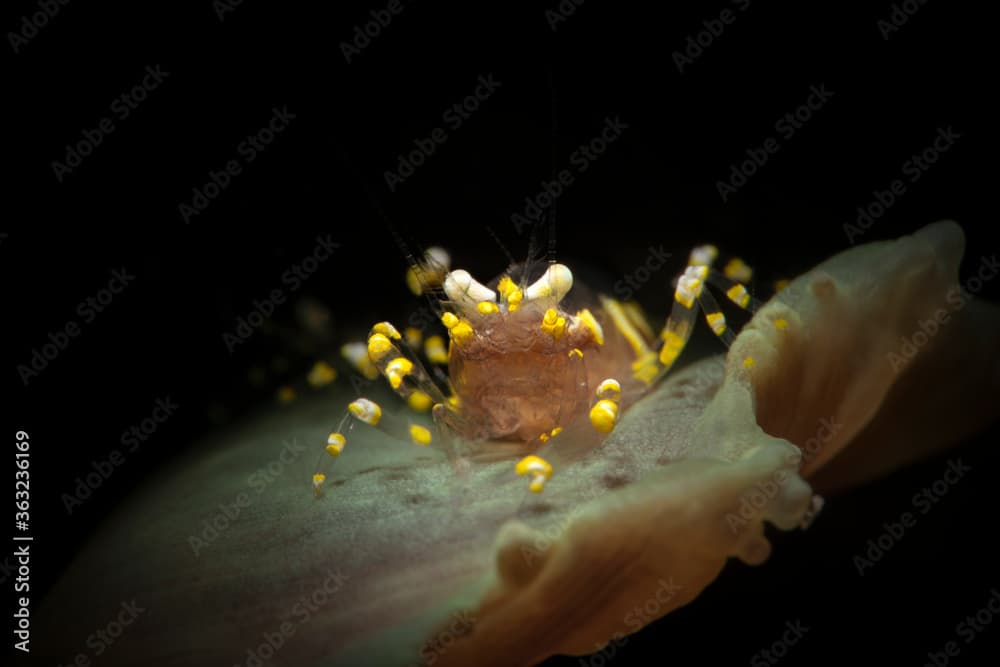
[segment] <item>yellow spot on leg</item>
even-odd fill
[[[777,330],[783,330],[787,329],[788,323],[784,318],[776,318],[774,321],[774,325]]]
[[[706,314],[706,320],[713,331],[716,335],[720,336],[726,331],[726,323],[724,315],[720,312]]]
[[[379,373],[378,369],[371,360],[368,351],[368,346],[362,342],[358,341],[345,344],[341,348],[341,355],[346,360],[359,372],[365,377],[371,380],[377,379]]]
[[[743,359],[743,368],[748,369],[755,367],[755,361],[753,357],[749,356]]]
[[[349,404],[348,411],[357,419],[372,426],[376,426],[381,418],[382,414],[380,406],[367,398],[360,398]]]
[[[338,432],[334,432],[328,435],[328,443],[325,449],[331,456],[335,457],[339,456],[346,444],[346,439],[344,435]]]
[[[409,433],[412,441],[415,444],[423,446],[428,446],[432,441],[432,436],[430,430],[424,427],[413,423],[409,428]]]
[[[436,364],[444,364],[448,363],[448,354],[442,337],[437,335],[426,338],[424,349],[425,354],[429,361]]]
[[[373,330],[376,333],[384,335],[392,339],[397,340],[401,339],[401,335],[397,329],[389,322],[381,322],[374,325]]]
[[[750,300],[750,296],[743,285],[737,284],[729,288],[726,292],[727,297],[734,303],[742,308],[746,308]]]
[[[369,359],[377,363],[387,356],[391,352],[395,350],[395,347],[386,335],[380,333],[376,333],[369,337],[367,346]]]
[[[422,334],[421,330],[415,327],[407,327],[404,331],[404,338],[406,342],[411,348],[418,349],[422,342]]]
[[[313,475],[313,485],[315,494],[318,496],[321,494],[323,484],[324,484],[326,477],[323,473],[317,473]]]
[[[668,367],[672,365],[684,347],[685,341],[681,336],[674,332],[669,330],[665,330],[662,335],[664,343],[660,351],[659,358],[661,364]]]
[[[689,276],[690,269],[697,267],[689,267],[685,274],[680,277],[675,292],[675,300],[680,303],[686,308],[691,309],[695,301],[700,294],[703,288],[703,282],[701,278],[693,277]]]
[[[326,362],[321,360],[316,362],[310,371],[307,377],[307,381],[311,387],[318,389],[323,387],[329,384],[335,380],[337,376],[335,369]]]
[[[726,277],[741,283],[747,283],[752,277],[752,269],[741,258],[733,258],[724,267],[723,272]]]
[[[653,379],[659,374],[659,368],[657,364],[657,354],[650,350],[646,352],[631,365],[634,377],[648,385],[652,383]]]
[[[398,389],[401,385],[404,377],[411,373],[413,367],[413,363],[404,357],[396,357],[388,363],[384,371],[385,375],[393,389]]]
[[[520,460],[515,467],[515,473],[519,476],[528,476],[532,479],[529,488],[532,493],[541,493],[547,480],[551,478],[553,470],[551,465],[543,459],[534,455],[529,455]]]
[[[593,426],[597,431],[607,434],[611,432],[614,428],[618,417],[619,409],[617,403],[611,400],[603,399],[594,404],[590,412],[590,419]]]
[[[418,412],[425,412],[431,408],[433,402],[431,397],[423,391],[417,390],[413,390],[407,398],[407,402],[410,408]]]

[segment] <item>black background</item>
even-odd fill
[[[559,199],[556,220],[558,257],[599,268],[611,283],[640,265],[653,245],[674,253],[675,266],[654,276],[636,295],[657,318],[669,304],[670,278],[694,243],[713,242],[758,266],[764,297],[768,278],[793,275],[850,244],[843,227],[902,171],[903,162],[932,143],[940,127],[962,136],[860,239],[892,238],[944,217],[961,221],[968,235],[966,272],[992,253],[994,162],[990,27],[980,9],[931,0],[886,40],[876,24],[893,11],[886,2],[848,10],[834,4],[753,2],[745,9],[719,2],[675,9],[588,0],[553,31],[544,13],[556,3],[517,7],[411,2],[347,64],[341,47],[385,2],[300,6],[247,0],[220,19],[211,3],[68,3],[16,53],[6,46],[8,127],[14,151],[0,254],[5,286],[4,332],[14,400],[7,415],[32,438],[36,590],[46,590],[103,518],[187,443],[273,399],[277,386],[301,374],[308,360],[279,336],[261,332],[230,354],[221,337],[314,248],[316,235],[329,234],[341,247],[299,290],[330,308],[333,345],[387,317],[404,320],[415,304],[401,281],[406,262],[387,221],[412,250],[437,242],[484,281],[507,263],[495,236],[518,258],[527,252],[528,235],[517,235],[510,219],[579,145],[596,135],[608,117],[620,117],[629,127]],[[732,564],[702,598],[629,641],[614,660],[745,662],[780,637],[785,621],[800,619],[812,628],[784,664],[890,659],[917,664],[954,637],[954,624],[983,606],[1000,579],[991,540],[997,503],[989,492],[997,433],[995,428],[958,453],[975,468],[868,576],[858,578],[850,559],[909,505],[911,495],[943,474],[946,455],[831,503],[810,532],[775,535],[776,553],[761,569]],[[71,517],[59,498],[165,395],[181,405],[177,413]],[[276,106],[296,115],[288,128],[188,225],[177,209],[237,152],[237,144],[266,125]],[[792,111],[820,84],[835,94],[736,194],[723,203],[715,186]],[[99,291],[118,267],[137,278],[26,387],[15,369],[70,320],[80,321],[76,305]],[[393,193],[382,175],[442,122],[442,114],[490,74],[503,84]],[[170,76],[59,183],[51,166],[155,65]],[[727,6],[737,18],[680,73],[671,56]],[[970,665],[996,647],[997,628],[991,627],[954,661]],[[17,31],[38,5],[21,1],[7,7],[4,28]],[[274,314],[276,332],[293,323],[295,307],[285,303]],[[253,367],[267,370],[262,386],[247,380]],[[271,366],[276,356],[287,360],[287,372]]]

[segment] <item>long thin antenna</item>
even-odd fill
[[[557,139],[559,135],[556,99],[556,91],[554,77],[554,67],[551,59],[547,65],[547,75],[550,92],[550,131],[552,138],[550,156],[550,182],[555,182],[557,173]],[[556,263],[556,228],[558,196],[553,196],[551,205],[549,209],[550,214],[546,216],[548,223],[548,246],[547,259],[550,264]]]
[[[414,271],[418,280],[424,287],[423,292],[433,310],[437,311],[439,307],[438,301],[435,296],[436,290],[428,288],[422,277],[423,269],[421,262],[416,259],[416,255],[410,250],[410,246],[402,236],[384,209],[370,186],[361,175],[361,173],[342,144],[336,138],[332,138],[342,160],[361,186],[371,206],[381,219],[396,245],[404,257],[408,267]],[[422,248],[419,256],[423,257]]]
[[[372,208],[379,216],[408,263],[412,267],[418,264],[413,254],[385,211],[368,183],[362,178],[361,173],[347,151],[337,140],[333,139],[342,160],[361,186]]]
[[[530,266],[535,262],[540,260],[544,248],[545,258],[550,265],[556,262],[556,223],[558,198],[553,196],[549,205],[541,217],[531,226],[525,276],[530,272]],[[559,135],[556,102],[556,93],[554,81],[554,69],[551,57],[546,65],[546,80],[549,88],[550,102],[550,182],[555,182],[557,175],[558,146],[557,141]]]
[[[503,243],[499,237],[489,225],[485,225],[485,229],[490,235],[506,257],[508,261],[508,270],[516,264],[516,260]]]

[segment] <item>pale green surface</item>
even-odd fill
[[[761,534],[761,519],[792,529],[807,511],[810,487],[795,474],[797,449],[756,426],[763,413],[770,432],[801,444],[821,418],[834,416],[846,425],[808,465],[815,467],[851,442],[872,454],[828,485],[863,479],[954,440],[996,416],[995,393],[1000,372],[988,363],[1000,330],[995,309],[967,308],[906,374],[887,374],[879,361],[933,304],[934,293],[953,279],[962,243],[957,226],[938,225],[912,239],[860,247],[803,276],[758,316],[733,347],[726,385],[705,411],[722,375],[718,357],[671,375],[663,386],[629,412],[607,443],[584,459],[561,465],[542,498],[527,498],[526,481],[511,474],[512,462],[475,465],[463,479],[440,456],[357,430],[329,477],[334,484],[320,501],[312,498],[309,483],[316,455],[349,396],[344,390],[268,411],[243,425],[210,438],[120,509],[78,558],[43,608],[38,646],[53,647],[53,658],[66,661],[85,648],[86,636],[112,619],[122,601],[134,599],[148,610],[101,659],[101,664],[240,664],[265,635],[290,621],[296,632],[276,654],[277,664],[409,664],[427,638],[460,607],[476,612],[476,632],[439,655],[437,664],[525,664],[555,652],[585,653],[617,632],[634,630],[621,611],[649,599],[662,579],[672,577],[683,589],[662,606],[662,614],[696,596],[732,555],[754,564],[767,558],[770,547]],[[188,541],[214,513],[245,491],[252,504],[196,558]],[[743,531],[733,532],[726,520],[749,494],[781,472],[781,481]],[[260,494],[247,482],[251,473],[276,460],[288,439],[307,446]],[[314,592],[331,570],[347,576],[343,586],[304,623],[295,604]],[[938,392],[939,377],[961,378],[968,386]],[[750,353],[759,361],[752,375],[742,373],[741,358]],[[778,337],[772,322],[780,314],[793,326]],[[899,409],[912,413],[905,433],[899,432]]]

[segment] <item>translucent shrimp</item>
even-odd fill
[[[396,439],[441,449],[456,464],[479,460],[515,459],[514,473],[528,478],[530,492],[541,493],[557,466],[599,445],[610,434],[629,407],[669,372],[690,338],[700,309],[712,331],[728,345],[733,337],[717,301],[705,287],[714,286],[740,308],[752,310],[758,305],[743,285],[753,273],[741,259],[731,260],[720,274],[711,267],[718,254],[714,246],[695,247],[682,274],[677,278],[672,310],[658,337],[635,304],[624,303],[576,285],[569,266],[552,262],[542,268],[517,264],[487,286],[464,270],[449,270],[449,256],[439,248],[432,248],[407,272],[407,281],[414,293],[433,293],[437,298],[441,320],[450,339],[446,350],[442,338],[432,335],[425,343],[425,359],[431,364],[447,365],[447,377],[435,382],[419,355],[420,331],[400,332],[388,321],[374,325],[365,344],[345,345],[345,356],[368,378],[380,373],[415,412],[431,410],[436,433],[418,421],[387,415],[378,404],[364,397],[352,402],[336,428],[330,434],[313,479],[315,493],[321,494],[325,484],[324,459],[340,456],[347,445],[348,435],[357,421],[382,430]]]

